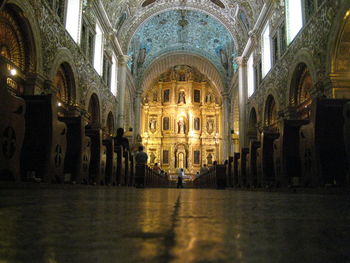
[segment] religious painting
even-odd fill
[[[163,120],[163,130],[169,130],[169,117],[164,117]]]
[[[168,89],[164,90],[163,95],[163,102],[165,103],[170,101],[170,91],[171,90]]]
[[[194,90],[194,102],[199,103],[200,103],[200,90]]]
[[[196,131],[200,130],[200,118],[195,118],[194,121],[194,130],[198,130]]]
[[[194,164],[200,164],[200,151],[194,151]]]
[[[214,119],[208,119],[207,122],[206,126],[207,130],[207,131],[209,134],[213,133],[214,129]]]
[[[169,162],[169,151],[167,150],[163,150],[163,164],[168,164]]]
[[[149,127],[151,132],[154,133],[156,131],[157,125],[157,120],[153,118],[151,120],[150,118]]]

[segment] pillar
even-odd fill
[[[126,55],[121,55],[119,56],[118,57],[118,62],[120,75],[119,76],[118,94],[119,100],[118,109],[118,113],[117,128],[124,127],[125,113],[124,114],[125,102],[125,98],[127,74],[127,64],[130,57]]]
[[[140,134],[141,136],[141,97],[142,91],[137,91],[136,94],[134,106],[135,115],[134,130],[134,135],[136,139],[137,134]]]
[[[248,147],[247,143],[246,124],[246,116],[247,94],[247,58],[245,57],[238,57],[237,60],[239,67],[238,71],[239,75],[238,83],[239,87],[239,110],[240,114],[239,127],[239,138],[240,146],[241,148],[246,147]]]
[[[230,134],[230,101],[229,97],[227,93],[222,93],[223,103],[223,113],[222,117],[223,121],[223,145],[222,149],[223,153],[222,155],[223,161],[228,159],[230,152],[231,145]]]

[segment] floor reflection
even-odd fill
[[[270,193],[185,189],[137,189],[82,187],[78,189],[71,186],[52,189],[23,189],[1,190],[0,195],[0,262],[166,262],[350,262],[350,224],[349,196],[296,195],[280,193]]]

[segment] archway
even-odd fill
[[[96,128],[100,126],[100,107],[98,98],[96,94],[95,93],[91,95],[88,106],[88,124],[93,127],[97,127]]]
[[[276,180],[275,171],[276,156],[274,156],[274,142],[279,136],[278,129],[278,125],[277,106],[274,97],[270,94],[266,99],[264,115],[264,126],[263,131],[261,137],[261,144],[262,162],[261,160],[262,166],[262,185],[271,185],[275,184]],[[277,169],[280,169],[280,158],[277,162]]]
[[[265,106],[264,119],[264,126],[269,129],[273,129],[277,130],[277,108],[275,100],[273,96],[271,95],[270,94],[267,98]]]
[[[313,87],[313,80],[309,70],[305,63],[301,63],[297,65],[295,70],[291,81],[290,104],[296,108],[296,115],[298,119],[304,120],[308,120],[310,117],[310,109],[312,101],[312,98],[310,93]]]
[[[64,62],[58,68],[53,81],[53,84],[56,90],[56,95],[58,106],[58,115],[61,117],[68,116],[72,112],[75,101],[75,81],[73,75],[72,69],[68,63]]]
[[[20,10],[14,5],[6,5],[0,12],[0,65],[6,75],[1,76],[1,85],[7,86],[14,94],[18,95],[29,94],[33,94],[33,90],[25,90],[24,86],[26,79],[26,75],[29,73],[35,73],[36,67],[35,53],[36,51],[32,32],[26,20],[19,14]]]
[[[109,112],[108,117],[107,115],[106,129],[107,127],[106,133],[107,131],[107,136],[109,136],[113,137],[115,134],[115,128],[114,121],[114,117],[112,112]]]
[[[335,98],[350,98],[350,79],[349,75],[350,69],[350,55],[349,51],[350,39],[350,8],[343,14],[343,22],[339,29],[338,33],[334,47],[332,57],[331,70],[330,77],[332,82],[333,88],[333,92],[332,96]]]
[[[253,107],[250,112],[249,120],[248,125],[248,140],[250,141],[257,140],[258,136],[257,123],[257,116],[255,108]]]

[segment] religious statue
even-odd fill
[[[207,127],[207,131],[210,135],[214,130],[214,121],[213,119],[209,119],[208,121],[207,119],[206,129]]]
[[[158,100],[158,94],[155,90],[155,92],[153,92],[153,102],[157,102]]]
[[[148,102],[148,96],[146,95],[143,99],[143,103],[146,104],[148,104],[149,100]]]
[[[146,55],[147,51],[146,53],[146,48],[141,48],[139,51],[137,62],[137,66],[140,67],[142,66],[145,60]]]
[[[219,52],[220,52],[220,56],[221,62],[223,66],[227,71],[228,67],[228,59],[226,53],[224,49],[220,49]]]
[[[208,93],[206,96],[205,102],[208,103],[212,103],[213,101],[213,97],[212,93]]]
[[[185,92],[183,91],[181,91],[179,92],[178,103],[184,103],[185,104],[186,103],[185,98]]]
[[[150,157],[150,163],[155,163],[156,156],[155,156],[154,152],[151,152]]]
[[[181,118],[178,123],[178,133],[180,134],[184,134],[185,132],[185,124],[183,120]]]
[[[151,132],[155,132],[156,130],[156,123],[157,123],[156,119],[151,119],[149,124],[150,130]]]
[[[207,156],[207,162],[208,164],[212,164],[212,160],[213,158],[211,153],[210,152]]]

